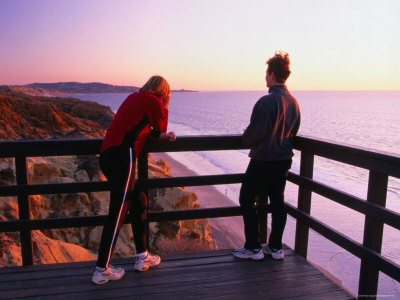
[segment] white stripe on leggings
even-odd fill
[[[109,251],[109,252],[106,264],[106,268],[108,268],[109,263],[111,256],[111,251],[113,247],[116,235],[119,222],[124,204],[128,190],[129,185],[131,176],[132,174],[132,148],[128,148],[130,149],[130,164],[128,176],[126,183],[124,194],[122,202],[120,209],[115,227],[113,236]]]

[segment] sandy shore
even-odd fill
[[[244,242],[243,221],[241,216],[235,217],[215,218],[209,219],[212,230],[213,237],[220,249],[228,249],[243,246]],[[198,196],[198,202],[202,208],[222,207],[227,206],[233,206],[235,205],[229,198],[212,186],[191,186],[186,189],[193,192]],[[166,160],[168,165],[171,167],[171,173],[174,177],[199,175],[179,162],[173,159],[166,153],[151,153],[151,157],[156,160],[162,159]]]

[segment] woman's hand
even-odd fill
[[[172,132],[165,133],[161,133],[159,138],[160,138],[161,141],[165,141],[174,142],[176,140],[176,136],[175,132],[171,131]]]
[[[172,142],[176,141],[176,136],[175,132],[172,131],[167,133],[168,139],[168,141]]]
[[[162,101],[164,105],[165,109],[167,109],[168,111],[170,102],[171,99],[169,94],[166,98],[162,99]]]

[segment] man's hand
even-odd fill
[[[176,136],[175,132],[171,131],[172,132],[165,133],[161,133],[159,138],[160,138],[161,141],[165,141],[174,142],[176,140]]]

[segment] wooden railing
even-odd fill
[[[297,207],[286,203],[288,213],[297,220],[295,242],[295,251],[306,258],[307,256],[309,227],[323,236],[361,259],[359,286],[359,295],[377,295],[379,270],[400,282],[400,266],[381,255],[383,229],[384,223],[400,230],[400,214],[385,208],[388,180],[389,176],[400,178],[400,157],[373,152],[304,137],[296,137],[295,148],[301,152],[300,167],[300,175],[290,172],[287,180],[299,186]],[[20,232],[23,265],[33,265],[33,255],[31,231],[41,229],[99,226],[104,224],[106,215],[47,219],[30,219],[30,210],[29,195],[105,191],[109,190],[108,182],[94,182],[51,184],[29,184],[27,164],[27,157],[87,155],[98,155],[102,139],[83,139],[79,140],[6,141],[0,143],[0,158],[15,158],[16,186],[0,186],[0,196],[18,196],[19,220],[0,221],[0,232]],[[147,143],[138,160],[138,178],[137,183],[145,189],[168,187],[210,185],[240,183],[244,174],[231,174],[147,179],[148,170],[147,153],[153,152],[200,151],[231,150],[244,149],[239,135],[227,136],[195,136],[179,137],[175,143]],[[314,156],[322,157],[369,170],[368,194],[365,200],[346,193],[313,180]],[[364,236],[362,244],[333,229],[310,215],[312,193],[316,193],[365,215]],[[148,222],[224,217],[242,215],[238,206],[226,207],[148,213]],[[261,222],[261,240],[266,241],[266,221],[269,208],[264,198],[260,196],[261,201],[257,204]]]

